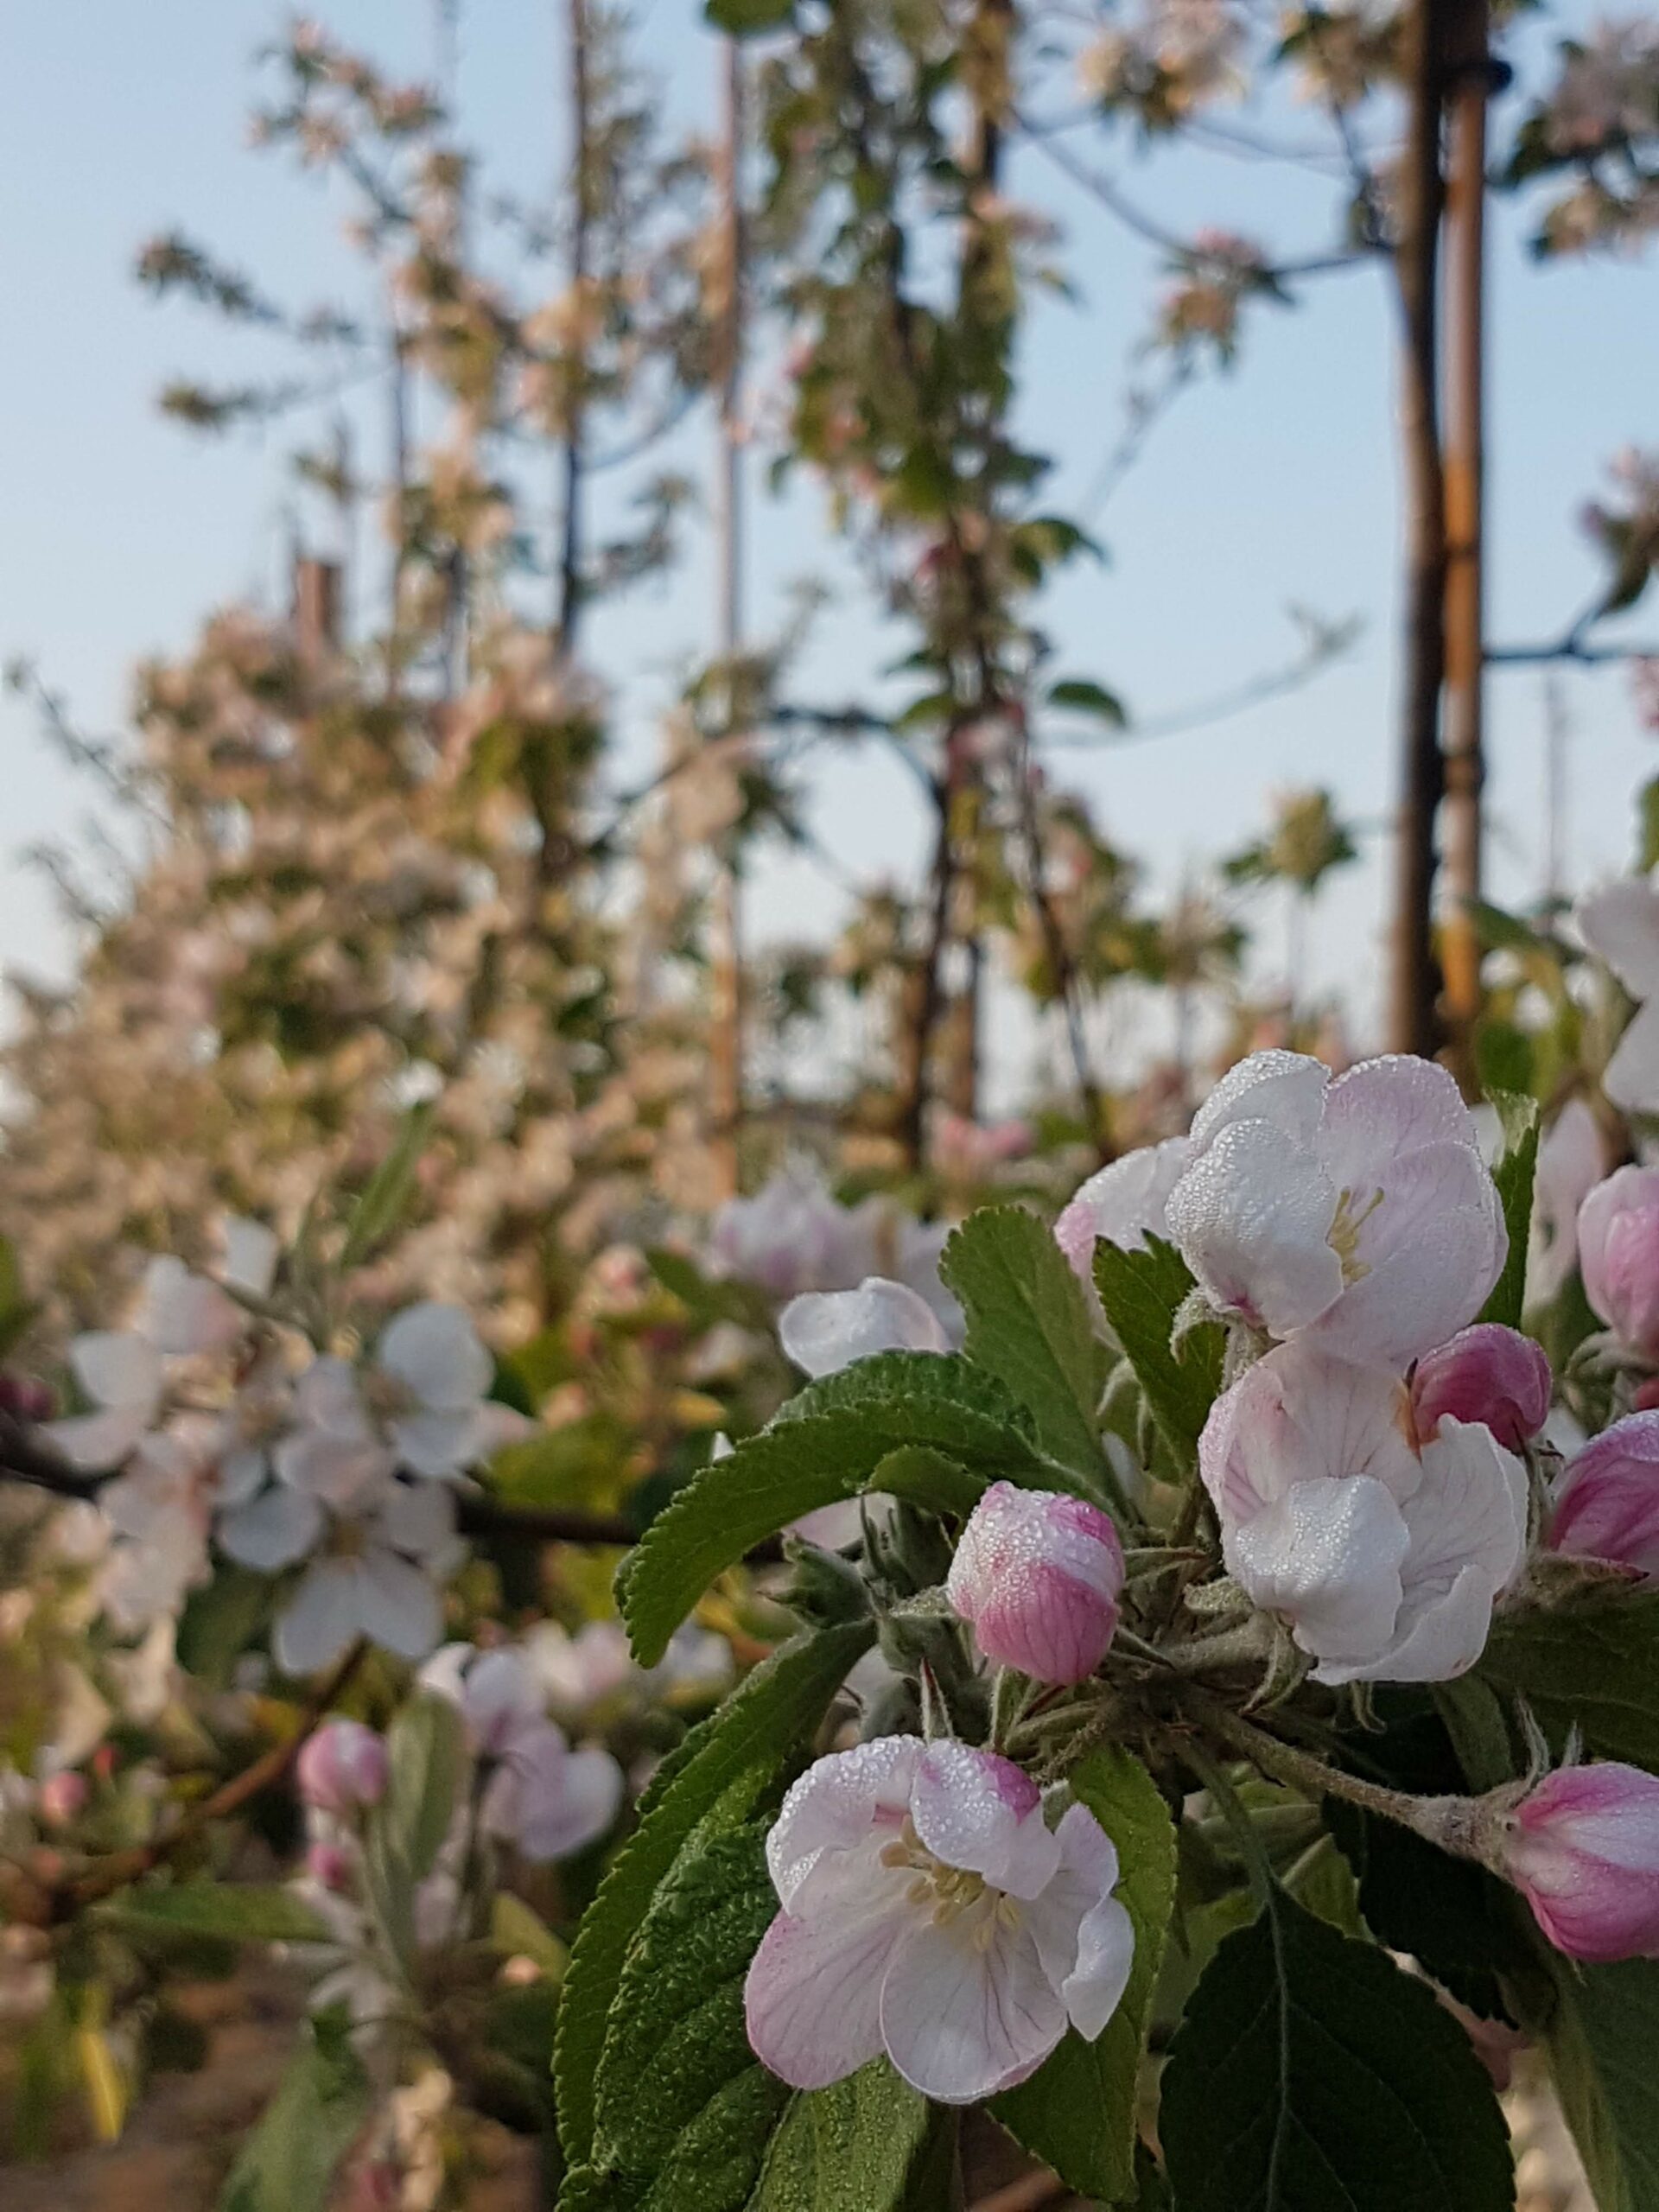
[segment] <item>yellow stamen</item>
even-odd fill
[[[1358,1281],[1370,1272],[1370,1266],[1357,1258],[1358,1236],[1364,1224],[1383,1203],[1383,1192],[1376,1189],[1361,1209],[1356,1210],[1355,1194],[1345,1187],[1341,1192],[1326,1241],[1339,1258],[1344,1287]]]

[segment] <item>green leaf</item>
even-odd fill
[[[1127,1251],[1103,1240],[1096,1244],[1094,1278],[1109,1323],[1135,1373],[1157,1426],[1183,1465],[1194,1463],[1198,1437],[1221,1385],[1225,1334],[1218,1325],[1205,1323],[1186,1331],[1177,1351],[1171,1344],[1177,1315],[1195,1285],[1189,1269],[1173,1245],[1149,1236],[1144,1250]]]
[[[704,19],[713,27],[739,38],[779,28],[791,19],[794,0],[704,0]]]
[[[417,1695],[402,1707],[387,1734],[390,1774],[386,1795],[369,1817],[365,1840],[365,1873],[368,1897],[380,1927],[394,1954],[408,1967],[416,1953],[415,1892],[431,1870],[466,1789],[468,1758],[462,1717],[449,1700],[429,1693]]]
[[[1135,1940],[1134,1962],[1123,1999],[1093,2044],[1071,2031],[1031,2080],[992,2101],[991,2113],[1022,2145],[1052,2166],[1077,2194],[1114,2201],[1134,2190],[1137,2088],[1176,1884],[1176,1836],[1165,1802],[1140,1762],[1116,1749],[1092,1753],[1070,1777],[1072,1792],[1097,1818],[1118,1851],[1121,1871],[1116,1894],[1131,1916]]]
[[[1659,1772],[1659,1593],[1622,1592],[1556,1611],[1534,1611],[1497,1616],[1477,1673],[1503,1697],[1522,1696],[1557,1748],[1576,1723],[1591,1753]]]
[[[885,2059],[878,2059],[831,2088],[794,2095],[773,2138],[748,2212],[932,2212],[916,2193],[931,2162],[933,2120],[926,2100],[898,2076]]]
[[[1053,707],[1089,714],[1112,726],[1120,728],[1127,726],[1128,716],[1121,699],[1096,682],[1084,679],[1064,679],[1054,683],[1048,692],[1048,702]]]
[[[0,1236],[0,1358],[9,1355],[29,1330],[40,1308],[29,1299],[16,1249],[10,1238]]]
[[[887,1453],[876,1465],[869,1487],[885,1495],[906,1501],[931,1512],[965,1519],[972,1511],[985,1487],[983,1478],[972,1473],[959,1462],[927,1446],[905,1446]]]
[[[872,1643],[873,1626],[860,1622],[795,1638],[757,1667],[716,1712],[694,1729],[659,1769],[639,1808],[639,1824],[617,1856],[581,1923],[564,1982],[554,2064],[561,2142],[571,2166],[591,2165],[594,2133],[594,2083],[607,2018],[631,1942],[683,1845],[709,1813],[722,1804],[741,1818],[810,1739],[846,1674]]]
[[[1659,1965],[1649,1960],[1581,1967],[1554,1957],[1554,2009],[1543,2031],[1562,2107],[1577,2143],[1599,2212],[1659,2212],[1659,2075],[1652,2058],[1659,2045]]]
[[[365,2121],[373,2099],[371,2087],[343,2026],[330,2018],[302,2030],[303,2041],[261,2119],[243,2145],[219,2199],[220,2212],[315,2212],[329,2202],[334,2174]]]
[[[965,1350],[969,1360],[998,1377],[1033,1414],[1038,1440],[1054,1458],[1077,1474],[1097,1480],[1102,1462],[1098,1414],[1108,1363],[1077,1279],[1044,1223],[1022,1206],[981,1209],[960,1225],[947,1241],[939,1265],[940,1278],[960,1301],[967,1319]]]
[[[984,1480],[998,1476],[1038,1486],[1066,1487],[1067,1472],[1046,1461],[1007,1414],[985,1411],[985,1380],[966,1361],[925,1354],[892,1353],[862,1363],[803,1392],[765,1432],[742,1441],[729,1456],[703,1467],[655,1520],[619,1571],[616,1587],[637,1657],[647,1667],[659,1661],[671,1637],[711,1581],[759,1542],[809,1511],[855,1497],[869,1487],[887,1455],[913,1444],[938,1451]]]
[[[347,1269],[363,1262],[402,1224],[413,1192],[419,1160],[427,1142],[434,1115],[434,1102],[423,1101],[405,1114],[389,1152],[372,1174],[349,1212],[339,1266]]]
[[[189,1595],[180,1619],[175,1651],[179,1665],[212,1689],[228,1689],[237,1662],[257,1640],[273,1617],[283,1588],[278,1578],[219,1560],[210,1582]]]
[[[1426,1973],[1481,2018],[1505,2020],[1510,2017],[1499,1978],[1525,1966],[1528,1959],[1513,1917],[1513,1893],[1484,1870],[1466,1860],[1455,1859],[1397,1824],[1332,1800],[1325,1811],[1341,1852],[1357,1878],[1360,1910],[1371,1933],[1386,1948],[1412,1955]]]
[[[677,2212],[734,2212],[747,2203],[760,2169],[766,2139],[790,2094],[786,2086],[764,2069],[748,2045],[742,1990],[749,1964],[779,1907],[766,1860],[764,1826],[757,1823],[695,1837],[657,1890],[631,1946],[610,2012],[594,2082],[595,2164],[646,2184],[643,2202],[672,2204]]]
[[[97,1912],[100,1924],[134,1937],[215,1938],[237,1942],[322,1942],[329,1940],[329,1931],[315,1913],[287,1887],[273,1885],[245,1885],[196,1881],[178,1884],[132,1888]]]
[[[1491,1092],[1490,1101],[1498,1113],[1504,1136],[1504,1149],[1494,1172],[1510,1241],[1504,1267],[1480,1314],[1480,1319],[1517,1329],[1521,1326],[1539,1136],[1539,1107],[1535,1099],[1515,1092]]]
[[[1424,1984],[1404,1974],[1376,1948],[1340,1935],[1274,1888],[1256,1921],[1224,1941],[1190,2001],[1162,2079],[1160,2130],[1178,2212],[1506,2212],[1515,2201],[1508,2136],[1491,2083],[1465,2034]]]

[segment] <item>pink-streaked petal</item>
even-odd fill
[[[1428,1145],[1450,1142],[1471,1152],[1478,1150],[1475,1126],[1455,1079],[1440,1064],[1400,1053],[1357,1064],[1333,1080],[1325,1096],[1321,1147],[1333,1181],[1341,1188],[1376,1181],[1378,1166]]]
[[[594,1746],[570,1753],[563,1761],[553,1787],[543,1777],[521,1793],[517,1842],[526,1859],[537,1863],[557,1861],[581,1851],[606,1834],[613,1824],[622,1800],[625,1780],[620,1767],[608,1752]]]
[[[1253,1365],[1212,1407],[1199,1443],[1201,1476],[1226,1526],[1243,1524],[1297,1484],[1332,1476],[1370,1475],[1402,1500],[1417,1486],[1421,1472],[1412,1443],[1409,1399],[1402,1382],[1387,1370],[1334,1358],[1306,1338],[1280,1348]]]
[[[1069,1807],[1055,1832],[1061,1847],[1061,1870],[1041,1895],[1024,1908],[1046,1978],[1058,1990],[1072,2025],[1088,2040],[1096,2037],[1121,2000],[1133,1961],[1134,1927],[1126,1910],[1112,1896],[1120,1872],[1116,1851],[1093,1814],[1079,1803]]]
[[[1499,1446],[1484,1426],[1443,1418],[1436,1439],[1423,1449],[1424,1482],[1403,1509],[1412,1543],[1402,1571],[1408,1587],[1427,1584],[1447,1585],[1454,1573],[1470,1564],[1481,1569],[1495,1592],[1506,1588],[1520,1568],[1526,1544],[1528,1513],[1527,1479],[1522,1460]]]
[[[905,1897],[911,1877],[902,1872],[877,1878],[805,1920],[780,1910],[763,1940],[747,1974],[745,1994],[747,2030],[752,2049],[770,2070],[797,2088],[817,2088],[842,2079],[881,2053],[880,1996],[884,1976],[909,1916]]]
[[[422,1405],[435,1409],[459,1409],[475,1404],[489,1389],[494,1365],[468,1314],[461,1307],[429,1300],[406,1309],[395,1317],[380,1337],[376,1353],[378,1364],[410,1390]]]
[[[1191,1140],[1195,1150],[1207,1145],[1223,1128],[1243,1118],[1270,1122],[1302,1142],[1311,1141],[1319,1125],[1330,1071],[1316,1058],[1276,1048],[1251,1054],[1225,1072],[1193,1118]]]
[[[820,1865],[868,1845],[874,1834],[889,1840],[898,1835],[909,1808],[912,1782],[925,1746],[914,1737],[890,1735],[817,1760],[791,1787],[766,1842],[768,1866],[781,1902],[788,1908],[804,1910],[810,1900],[809,1882]],[[827,1863],[823,1872],[833,1879],[836,1869]]]
[[[278,1486],[222,1516],[216,1536],[221,1550],[238,1563],[265,1573],[277,1572],[307,1556],[320,1541],[324,1523],[323,1510],[315,1498],[296,1491]]]
[[[800,1370],[815,1378],[836,1372],[855,1362],[885,1351],[901,1350],[944,1354],[950,1350],[950,1342],[938,1317],[924,1298],[904,1284],[872,1275],[854,1290],[804,1294],[790,1301],[779,1319],[779,1338],[787,1357]]]
[[[1601,1132],[1593,1110],[1582,1097],[1572,1098],[1543,1135],[1538,1153],[1533,1222],[1528,1255],[1528,1303],[1551,1302],[1564,1287],[1578,1259],[1578,1210],[1605,1173],[1605,1155]]]
[[[1399,1505],[1383,1485],[1367,1476],[1340,1480],[1329,1478],[1296,1484],[1268,1509],[1230,1533],[1225,1549],[1229,1567],[1257,1606],[1286,1616],[1299,1645],[1317,1656],[1363,1660],[1382,1649],[1392,1637],[1403,1594],[1400,1568],[1410,1541]]]
[[[1476,1663],[1486,1643],[1495,1592],[1489,1579],[1477,1567],[1461,1569],[1448,1587],[1408,1589],[1397,1625],[1396,1638],[1383,1653],[1363,1663],[1325,1659],[1314,1669],[1315,1679],[1333,1686],[1357,1680],[1394,1681],[1435,1681],[1456,1679]]]
[[[1177,1183],[1167,1202],[1167,1219],[1176,1243],[1212,1303],[1281,1337],[1308,1325],[1335,1303],[1344,1289],[1341,1262],[1328,1240],[1336,1217],[1338,1195],[1312,1148],[1265,1120],[1229,1122]]]
[[[1085,1283],[1092,1283],[1093,1249],[1099,1239],[1127,1250],[1144,1249],[1147,1233],[1167,1237],[1166,1202],[1170,1192],[1191,1161],[1193,1151],[1189,1139],[1179,1137],[1135,1150],[1099,1171],[1080,1186],[1054,1224],[1054,1236],[1074,1270]]]
[[[1060,1847],[1043,1820],[1040,1795],[1031,1777],[1004,1758],[947,1738],[928,1745],[917,1768],[911,1798],[912,1816],[918,1835],[929,1851],[949,1866],[976,1872],[998,1889],[1021,1898],[1034,1897],[1052,1878],[1059,1865]]]
[[[1475,1319],[1502,1269],[1509,1242],[1495,1185],[1478,1154],[1465,1146],[1438,1142],[1382,1164],[1375,1181],[1382,1198],[1372,1207],[1373,1192],[1361,1189],[1351,1202],[1357,1221],[1356,1259],[1360,1272],[1338,1303],[1317,1323],[1317,1334],[1327,1349],[1351,1358],[1401,1365],[1443,1342]]]
[[[941,2103],[961,2104],[980,2101],[1028,2076],[1060,2040],[1067,2023],[1063,2001],[1045,1974],[1029,1926],[997,1916],[989,1899],[980,1904],[943,1923],[928,1919],[912,1923],[888,1967],[880,1996],[881,2040],[896,2069],[911,2085]]]

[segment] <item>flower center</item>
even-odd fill
[[[1363,1206],[1357,1206],[1353,1192],[1345,1188],[1341,1192],[1326,1242],[1338,1256],[1344,1287],[1357,1282],[1371,1272],[1368,1264],[1358,1258],[1357,1250],[1361,1230],[1384,1201],[1382,1190],[1376,1189]]]
[[[1018,1916],[1017,1901],[989,1886],[983,1876],[973,1871],[955,1867],[942,1860],[922,1843],[910,1818],[906,1818],[900,1837],[885,1847],[880,1855],[882,1865],[894,1869],[913,1869],[917,1877],[906,1891],[907,1901],[915,1906],[930,1908],[934,1925],[946,1926],[977,1907],[985,1908],[973,1932],[976,1948],[988,1950],[1000,1925],[1010,1924]]]

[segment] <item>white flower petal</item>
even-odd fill
[[[1476,1128],[1454,1077],[1437,1063],[1398,1053],[1361,1062],[1332,1080],[1325,1096],[1320,1147],[1333,1182],[1340,1188],[1376,1180],[1377,1166],[1430,1144],[1452,1143],[1472,1152],[1478,1152]]]
[[[1087,2040],[1097,2038],[1122,1999],[1133,1962],[1135,1929],[1127,1910],[1112,1895],[1120,1874],[1116,1852],[1092,1812],[1075,1803],[1064,1815],[1056,1831],[1062,1854],[1061,1870],[1045,1891],[1025,1908],[1046,1978],[1060,1993],[1071,2023]]]
[[[361,1503],[388,1479],[395,1466],[395,1455],[377,1441],[327,1429],[303,1428],[281,1440],[272,1457],[281,1483],[340,1510]]]
[[[1401,1565],[1411,1541],[1399,1505],[1383,1485],[1367,1475],[1298,1483],[1262,1512],[1230,1533],[1225,1553],[1230,1569],[1258,1607],[1287,1617],[1298,1645],[1316,1656],[1366,1659],[1385,1647],[1393,1636],[1402,1599]]]
[[[85,1394],[100,1407],[142,1411],[141,1427],[147,1426],[159,1402],[162,1381],[162,1356],[154,1344],[133,1332],[93,1332],[76,1337],[70,1344],[68,1357],[73,1372]]]
[[[221,1276],[226,1286],[258,1300],[269,1296],[281,1250],[280,1241],[273,1231],[258,1221],[245,1217],[232,1217],[222,1224],[220,1232],[223,1252]]]
[[[454,1549],[456,1528],[456,1509],[454,1493],[447,1488],[427,1483],[393,1483],[378,1508],[378,1524],[385,1543],[433,1568]]]
[[[1575,1096],[1567,1104],[1543,1135],[1537,1155],[1533,1223],[1529,1246],[1527,1296],[1529,1305],[1548,1303],[1560,1294],[1578,1261],[1577,1220],[1580,1205],[1605,1173],[1605,1153],[1596,1115],[1584,1098]],[[1656,1036],[1655,1074],[1659,1078],[1659,1039]]]
[[[75,1468],[98,1471],[121,1465],[135,1449],[146,1430],[155,1408],[142,1407],[135,1408],[112,1408],[87,1415],[73,1416],[47,1423],[43,1433]]]
[[[1055,1223],[1054,1236],[1077,1273],[1087,1282],[1092,1282],[1093,1245],[1101,1239],[1127,1251],[1143,1249],[1148,1232],[1167,1238],[1166,1205],[1169,1194],[1192,1160],[1193,1148],[1188,1138],[1178,1137],[1134,1150],[1097,1172],[1078,1188]]]
[[[1602,1088],[1611,1101],[1628,1113],[1659,1113],[1659,1004],[1642,1005],[1626,1028],[1603,1075]]]
[[[818,1887],[830,1885],[837,1871],[833,1862],[842,1854],[862,1848],[874,1832],[887,1840],[897,1835],[908,1811],[912,1782],[925,1747],[917,1738],[892,1735],[819,1759],[791,1786],[767,1839],[766,1853],[773,1884],[785,1907],[799,1911],[808,1910]],[[822,1865],[827,1880],[823,1885],[811,1879]]]
[[[429,1411],[395,1419],[388,1423],[388,1433],[399,1464],[410,1472],[434,1480],[457,1477],[484,1457],[481,1447],[483,1433],[475,1408],[463,1409]]]
[[[378,1365],[399,1382],[426,1408],[458,1410],[474,1405],[486,1395],[492,1380],[494,1366],[467,1313],[461,1307],[429,1300],[409,1307],[396,1316],[382,1333],[375,1353]]]
[[[325,1522],[322,1509],[314,1497],[289,1488],[275,1485],[256,1499],[226,1514],[219,1522],[216,1537],[222,1551],[238,1563],[264,1573],[276,1573],[309,1554],[320,1539]]]
[[[1315,1058],[1284,1050],[1267,1050],[1252,1054],[1236,1064],[1223,1075],[1193,1118],[1190,1135],[1194,1150],[1202,1149],[1227,1125],[1243,1119],[1268,1120],[1305,1144],[1312,1141],[1319,1126],[1329,1071]]]
[[[220,1351],[235,1342],[244,1331],[245,1319],[241,1311],[218,1285],[191,1270],[175,1257],[160,1255],[151,1261],[146,1272],[137,1325],[140,1333],[164,1354],[188,1356]]]
[[[276,1621],[273,1646],[279,1666],[291,1676],[308,1675],[338,1662],[361,1630],[355,1569],[350,1561],[327,1558],[313,1564]]]
[[[594,1746],[569,1753],[563,1763],[555,1789],[527,1789],[522,1796],[518,1841],[525,1858],[538,1864],[563,1859],[584,1848],[606,1834],[613,1824],[623,1796],[624,1777],[620,1767],[607,1751]]]
[[[392,1551],[376,1548],[367,1551],[357,1565],[356,1604],[362,1631],[384,1649],[410,1661],[424,1657],[436,1647],[442,1635],[442,1614],[439,1593],[425,1572]]]
[[[867,1850],[868,1866],[853,1871],[845,1891],[823,1901],[809,1919],[779,1912],[751,1964],[746,1983],[746,2021],[750,2045],[770,2070],[798,2088],[823,2088],[858,2069],[881,2052],[880,2006],[884,1975],[907,1922],[908,1873],[882,1867],[874,1850]]]
[[[1644,877],[1620,880],[1580,899],[1573,913],[1581,935],[1633,996],[1642,1001],[1659,995],[1659,893]]]
[[[779,1320],[779,1336],[786,1357],[807,1375],[817,1377],[836,1372],[856,1361],[888,1351],[901,1350],[944,1354],[950,1349],[944,1326],[925,1299],[904,1284],[879,1277],[867,1277],[856,1290],[803,1294],[788,1303]]]
[[[1177,1183],[1167,1202],[1167,1218],[1175,1240],[1202,1287],[1216,1305],[1281,1337],[1312,1323],[1336,1302],[1344,1287],[1341,1262],[1328,1239],[1336,1217],[1338,1194],[1310,1147],[1265,1120],[1230,1122]]]
[[[354,1370],[348,1362],[331,1354],[317,1357],[300,1376],[295,1390],[295,1410],[299,1421],[307,1427],[323,1429],[360,1441],[371,1440],[373,1433]]]
[[[940,2102],[957,2104],[977,2101],[1028,2076],[1057,2044],[1067,2026],[1064,2004],[1043,1971],[1035,1941],[1023,1917],[1012,1923],[999,1916],[989,1899],[952,1920],[912,1922],[893,1958],[880,1991],[881,2039],[896,2069],[912,2086]]]

